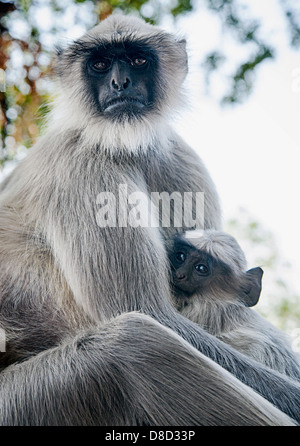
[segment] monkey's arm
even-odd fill
[[[225,344],[206,332],[197,325],[187,319],[176,312],[172,308],[166,317],[156,316],[159,321],[172,329],[189,342],[199,351],[216,362],[235,376],[241,381],[249,386],[269,401],[300,423],[300,415],[299,411],[300,403],[300,385],[295,381],[271,369],[240,353],[229,345]]]
[[[176,138],[174,146],[174,154],[178,167],[176,173],[176,177],[179,175],[178,170],[182,170],[182,181],[185,181],[186,185],[183,191],[192,190],[194,193],[198,191],[204,192],[204,228],[199,229],[215,229],[220,230],[222,226],[221,217],[222,219],[220,200],[215,185],[211,176],[205,165],[199,156],[183,139],[176,135]]]
[[[147,159],[143,167],[144,175],[150,191],[167,192],[171,194],[175,191],[179,192],[183,197],[185,192],[192,193],[195,200],[196,193],[204,193],[204,215],[197,215],[199,218],[197,229],[215,229],[220,230],[222,226],[220,200],[213,181],[206,167],[201,159],[196,152],[183,141],[179,136],[174,133],[172,143],[170,149],[170,153],[166,156]],[[176,232],[181,232],[188,229],[194,229],[194,222],[190,220],[186,212],[185,217],[182,222],[182,227],[174,228],[173,223],[168,227],[162,227],[163,236],[170,237]]]
[[[41,353],[27,361],[7,368],[0,376],[0,425],[104,425],[108,426],[125,425],[252,425],[293,425],[288,417],[211,361],[199,353],[175,334],[145,315],[133,313],[123,315],[96,329],[79,335],[73,339],[66,341],[60,346]]]
[[[218,336],[222,341],[230,345],[237,350],[272,369],[276,370],[285,375],[300,382],[300,360],[299,356],[292,348],[291,341],[287,335],[277,328],[255,311],[249,308],[242,307],[238,309],[241,313],[241,324],[223,333]]]

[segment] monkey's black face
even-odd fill
[[[205,290],[206,286],[210,283],[214,275],[215,266],[213,257],[203,251],[197,249],[184,240],[179,239],[175,240],[172,252],[168,254],[171,266],[173,286],[178,292],[183,293],[187,296],[190,296],[197,292]]]
[[[145,114],[152,109],[155,102],[155,90],[157,66],[157,58],[154,52],[145,45],[136,43],[122,42],[122,44],[118,44],[103,46],[97,46],[91,52],[86,62],[85,71],[93,103],[96,109],[101,115],[120,122],[123,118],[135,118]]]
[[[258,301],[261,292],[263,271],[260,267],[253,268],[245,272],[241,271],[237,275],[228,264],[202,250],[198,249],[191,243],[181,236],[175,236],[172,247],[168,252],[171,267],[172,277],[172,283],[175,292],[179,298],[184,298],[189,297],[195,294],[204,296],[205,292],[210,291],[209,295],[214,294],[218,296],[220,289],[224,295],[229,294],[247,306],[254,306]]]

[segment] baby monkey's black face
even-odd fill
[[[218,276],[222,276],[229,273],[228,268],[206,252],[199,250],[185,240],[177,237],[174,242],[173,249],[169,254],[169,258],[171,266],[172,276],[172,280],[175,291],[182,293],[187,296],[190,296],[197,292],[204,291],[212,281]]]
[[[222,296],[228,296],[241,302],[247,306],[254,306],[258,301],[261,292],[263,271],[260,267],[253,268],[247,271],[234,272],[232,268],[226,263],[202,250],[198,249],[190,242],[182,236],[178,235],[174,239],[171,247],[168,252],[172,275],[172,286],[177,297],[185,299],[195,294],[203,297],[209,291],[208,296],[220,296],[220,290]]]

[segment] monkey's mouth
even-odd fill
[[[173,276],[172,283],[173,281],[172,285],[173,289],[175,292],[180,294],[182,298],[190,297],[193,293],[193,292],[190,285],[187,281],[178,279],[177,278]]]
[[[141,99],[130,97],[117,97],[106,102],[103,108],[103,110],[107,112],[112,111],[118,108],[126,108],[129,106],[130,108],[133,107],[140,109],[144,108],[146,105],[145,101]]]

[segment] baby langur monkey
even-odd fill
[[[171,267],[173,295],[176,307],[183,315],[234,348],[271,368],[300,381],[300,364],[299,357],[292,349],[288,337],[256,312],[250,308],[257,304],[261,293],[263,270],[258,267],[246,271],[246,261],[244,253],[235,239],[228,234],[219,231],[209,230],[205,231],[190,231],[182,235],[176,235],[167,248]]]

